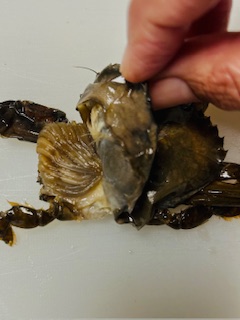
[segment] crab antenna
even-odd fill
[[[79,68],[91,71],[95,73],[96,75],[99,73],[94,70],[88,67],[82,66],[74,66],[74,68]]]

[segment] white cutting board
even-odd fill
[[[164,226],[160,227],[145,227],[139,232],[129,225],[119,226],[111,218],[98,222],[54,222],[46,227],[29,230],[15,229],[18,244],[11,248],[0,242],[0,319],[20,318],[25,319],[67,319],[85,317],[240,317],[240,220],[236,219],[230,222],[226,222],[218,218],[212,218],[209,222],[193,230],[185,231],[176,231]],[[98,71],[111,62],[120,62],[126,41],[126,20],[127,0],[40,0],[0,0],[0,100],[15,99],[28,99],[65,110],[71,119],[79,119],[75,109],[79,95],[88,83],[94,80],[95,75],[89,71],[73,68],[78,65],[89,67]],[[35,151],[35,145],[11,139],[0,139],[0,209],[8,209],[7,200],[25,202],[39,207],[43,204],[38,199],[39,185],[35,183],[37,174],[37,157]],[[226,135],[226,148],[229,149],[228,160],[240,162],[240,113],[225,112],[212,108],[210,112],[215,123],[219,125],[221,135]],[[231,27],[239,30],[240,20],[238,15],[239,3],[236,2]]]

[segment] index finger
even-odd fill
[[[199,1],[185,0],[132,0],[129,8],[128,43],[122,63],[121,67],[121,71],[126,79],[133,82],[138,82],[146,80],[157,73],[168,63],[178,50],[182,43],[192,23],[197,20],[207,12],[216,6],[221,0],[203,0]]]

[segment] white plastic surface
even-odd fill
[[[79,223],[73,222],[53,222],[46,227],[29,230],[15,229],[18,244],[11,248],[0,242],[0,319],[68,319],[84,317],[240,317],[240,220],[236,219],[229,222],[213,217],[208,223],[189,231],[176,231],[166,227],[145,227],[139,232],[130,226],[119,226],[112,219]],[[20,0],[0,0],[0,100],[15,99],[28,99],[65,110],[71,119],[79,119],[75,108],[79,95],[88,83],[94,80],[95,75],[89,71],[76,68],[74,66],[87,66],[98,71],[111,62],[120,62],[126,41],[126,22],[127,0]],[[39,207],[43,204],[38,199],[39,186],[36,182],[37,170],[37,157],[35,151],[35,145],[11,139],[0,139],[0,210],[9,208],[7,200],[25,202]],[[240,162],[240,113],[225,112],[212,108],[210,112],[214,122],[218,124],[221,135],[225,135],[225,146],[229,149],[228,160]],[[239,4],[235,1],[231,28],[236,30],[240,27]]]

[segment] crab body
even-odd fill
[[[84,123],[68,122],[64,114],[60,111],[41,106],[41,115],[46,114],[45,120],[37,116],[40,110],[36,104],[28,102],[3,102],[0,107],[0,114],[4,120],[0,129],[1,134],[35,142],[31,134],[34,130],[34,137],[38,136],[37,142],[39,182],[42,185],[39,198],[49,203],[49,209],[45,210],[32,208],[27,206],[16,205],[7,211],[0,214],[0,238],[8,244],[13,244],[13,232],[11,226],[31,228],[39,225],[43,226],[55,219],[64,220],[98,219],[110,214],[114,215],[115,219],[118,223],[131,223],[139,229],[148,224],[166,224],[174,228],[193,228],[210,218],[213,213],[222,216],[234,216],[240,214],[240,165],[223,162],[226,152],[223,147],[223,139],[219,138],[217,129],[204,114],[206,104],[181,105],[174,108],[153,113],[145,84],[135,84],[125,81],[121,76],[118,65],[110,65],[98,74],[94,83],[89,85],[81,96],[77,108]],[[29,105],[37,115],[29,119],[25,114]],[[184,204],[186,209],[172,212],[171,209]],[[30,131],[26,118],[31,122]],[[50,117],[49,113],[56,116]],[[230,180],[235,182],[229,184]]]

